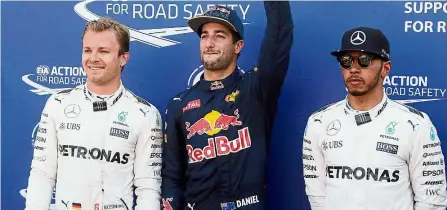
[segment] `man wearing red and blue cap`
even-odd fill
[[[348,93],[345,99],[324,107],[309,117],[303,139],[303,161],[305,188],[312,210],[437,210],[445,210],[447,205],[446,194],[446,182],[444,158],[441,148],[441,143],[435,128],[428,115],[411,107],[398,103],[388,98],[383,87],[383,81],[391,69],[389,41],[380,30],[368,27],[358,27],[345,32],[342,39],[342,48],[331,53],[338,60]]]
[[[162,202],[165,210],[181,210],[185,209],[204,210],[231,210],[235,209],[254,210],[266,209],[265,187],[268,146],[280,91],[288,69],[293,37],[293,25],[289,2],[270,1],[264,3],[267,16],[267,25],[257,67],[250,71],[242,73],[238,70],[237,60],[244,44],[244,25],[234,10],[220,6],[212,7],[203,14],[189,20],[188,24],[200,37],[200,54],[204,69],[204,74],[194,86],[176,95],[169,103],[167,108],[165,141],[163,145],[162,188]]]

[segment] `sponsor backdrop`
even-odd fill
[[[85,73],[81,64],[81,36],[85,22],[101,16],[113,17],[130,28],[132,38],[131,47],[131,58],[123,73],[123,82],[129,88],[164,111],[169,97],[193,84],[203,71],[199,57],[199,38],[186,26],[186,20],[202,12],[210,5],[218,3],[233,7],[242,18],[246,28],[246,43],[239,61],[240,66],[244,71],[253,68],[256,63],[266,21],[262,2],[242,1],[203,2],[101,1],[67,2],[2,2],[1,20],[2,68],[2,179],[2,209],[23,209],[33,147],[33,139],[43,106],[50,94],[85,82]],[[346,93],[337,61],[328,53],[339,47],[342,33],[346,30],[360,25],[380,28],[388,37],[391,43],[392,72],[386,80],[386,93],[391,97],[428,113],[436,126],[445,151],[447,144],[447,115],[445,109],[447,105],[447,74],[445,62],[447,53],[446,25],[447,2],[291,2],[295,27],[295,39],[289,71],[283,87],[278,113],[275,124],[270,154],[268,188],[271,209],[310,209],[304,191],[302,160],[302,137],[307,117],[321,106],[342,99]]]

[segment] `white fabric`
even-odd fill
[[[53,189],[56,184],[56,195],[55,200],[57,208],[61,210],[80,208],[90,210],[98,210],[107,209],[122,210],[132,209],[133,203],[133,185],[137,198],[136,210],[155,210],[160,209],[160,182],[162,133],[161,128],[161,117],[157,108],[128,91],[121,85],[111,98],[106,99],[107,105],[102,107],[108,109],[101,111],[93,111],[93,102],[101,100],[88,92],[85,85],[81,85],[71,90],[52,95],[48,100],[43,110],[34,145],[34,157],[32,161],[26,199],[26,210],[49,210]]]
[[[435,128],[427,114],[390,100],[385,93],[383,100],[375,107],[367,112],[362,112],[354,110],[349,106],[346,99],[328,106],[316,112],[309,117],[303,141],[303,167],[306,193],[313,210],[407,210],[446,209],[446,188],[444,168],[444,158]]]

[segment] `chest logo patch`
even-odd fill
[[[117,128],[112,127],[110,130],[110,136],[113,136],[125,139],[128,139],[129,135],[129,131]]]
[[[392,135],[390,134],[394,134],[396,125],[399,123],[396,122],[390,122],[386,128],[386,133]]]
[[[126,117],[128,114],[128,112],[124,112],[124,111],[120,113],[119,112],[118,116],[117,116],[119,121],[121,122],[125,122],[126,121]]]
[[[76,104],[72,104],[68,105],[64,110],[64,113],[66,117],[70,118],[74,118],[76,117],[80,114],[81,110],[80,106]]]
[[[397,154],[398,150],[398,145],[395,145],[381,142],[377,142],[376,150],[379,151],[380,151],[392,154]]]
[[[205,134],[209,135],[213,135],[219,133],[222,129],[227,131],[230,126],[238,126],[242,125],[242,121],[238,121],[239,117],[239,111],[240,110],[236,109],[233,116],[224,114],[214,110],[208,113],[197,121],[191,125],[191,122],[185,122],[186,126],[186,130],[190,133],[187,134],[187,139],[189,139],[196,134],[201,135]]]
[[[239,90],[237,90],[233,92],[225,97],[225,101],[228,102],[235,102],[237,95],[240,93]]]
[[[191,109],[199,108],[201,105],[200,99],[198,99],[188,102],[188,104],[184,107],[183,108],[183,112],[184,112]]]
[[[335,120],[328,124],[327,129],[326,128],[327,135],[332,136],[336,135],[340,130],[341,128],[341,124],[339,120],[337,120],[339,119]]]
[[[224,86],[222,82],[220,81],[216,81],[212,83],[211,82],[210,90],[213,90],[211,91],[224,88]]]

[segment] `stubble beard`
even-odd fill
[[[363,91],[361,90],[350,90],[348,87],[348,92],[353,96],[362,96],[368,93],[372,90],[373,90],[378,86],[380,79],[381,71],[378,71],[374,78],[372,82],[367,88],[367,89]]]
[[[224,53],[223,55],[216,59],[212,61],[205,61],[202,53],[201,60],[203,65],[206,70],[215,71],[226,69],[231,63],[232,58],[230,54],[228,53]]]

